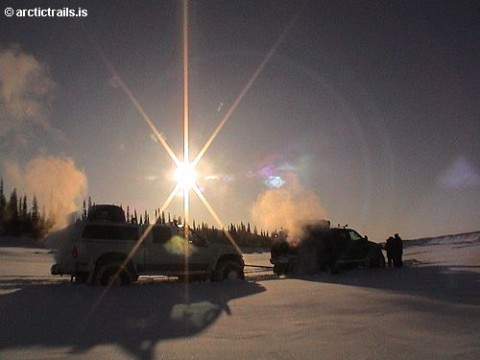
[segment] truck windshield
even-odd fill
[[[356,241],[362,240],[364,238],[356,232],[357,231],[351,230],[350,229],[349,233],[351,240]]]

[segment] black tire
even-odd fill
[[[367,257],[366,263],[366,267],[369,268],[382,268],[386,266],[386,262],[384,257],[381,251],[374,254],[373,254],[369,257]]]
[[[99,265],[96,275],[96,279],[95,284],[103,286],[126,286],[131,284],[132,279],[129,273],[126,269],[122,269],[121,264],[115,263],[107,263]]]
[[[327,259],[327,260],[320,264],[319,263],[320,271],[324,272],[328,274],[339,274],[340,272],[340,268],[337,264],[335,260],[336,259]]]
[[[328,271],[330,274],[335,275],[340,274],[340,268],[335,264],[329,266]]]
[[[230,260],[225,260],[218,264],[215,271],[214,280],[217,281],[230,280],[228,281],[237,280],[244,280],[244,269],[242,265],[238,261]]]
[[[75,276],[75,282],[78,284],[86,284],[88,279],[88,273],[76,273]]]

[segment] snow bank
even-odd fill
[[[271,274],[249,271],[245,282],[185,284],[148,276],[134,286],[110,289],[70,284],[69,278],[53,277],[48,274],[53,258],[45,248],[0,246],[0,359],[38,359],[53,358],[86,359],[110,358],[121,359],[221,359],[229,358],[288,359],[334,358],[339,359],[408,359],[413,358],[460,359],[477,359],[480,352],[478,337],[480,330],[480,244],[478,233],[408,242],[405,251],[405,267],[348,271],[337,275],[320,274],[308,277],[279,279]],[[246,254],[246,263],[268,265],[269,253]]]
[[[438,245],[443,244],[441,245],[470,244],[480,243],[480,232],[471,232],[469,233],[465,233],[461,234],[440,236],[440,237],[425,238],[413,240],[406,240],[404,244],[408,246],[417,245]]]

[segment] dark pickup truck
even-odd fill
[[[271,257],[270,261],[274,266],[274,272],[279,275],[286,274],[294,274],[311,273],[322,271],[333,273],[337,273],[342,269],[356,267],[385,267],[385,261],[381,245],[373,242],[362,236],[355,230],[347,228],[331,228],[321,224],[310,224],[304,227],[302,237],[295,243],[287,241],[285,238],[277,240],[271,248]]]

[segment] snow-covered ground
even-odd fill
[[[0,239],[0,359],[9,359],[237,359],[480,359],[480,233],[469,234],[405,242],[405,267],[401,269],[352,270],[336,275],[320,274],[308,277],[279,279],[269,271],[248,268],[247,281],[235,283],[195,283],[188,285],[147,276],[134,286],[114,288],[107,292],[103,288],[69,284],[69,278],[49,276],[49,269],[53,259],[48,250],[31,246],[28,241]],[[246,264],[269,265],[269,253],[245,254]]]

